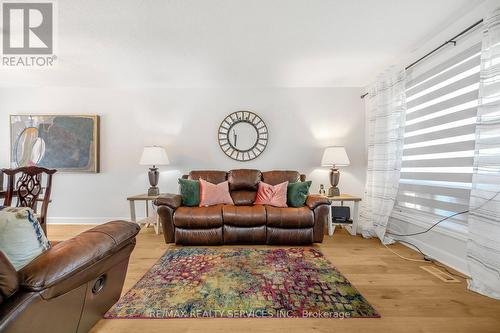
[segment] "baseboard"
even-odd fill
[[[409,238],[404,238],[409,242],[419,247],[424,253],[432,258],[437,260],[442,263],[467,276],[469,275],[467,263],[465,259],[431,245],[425,242],[419,240],[414,237]],[[399,243],[414,250],[416,250],[409,245],[404,243]]]
[[[409,242],[420,248],[425,254],[462,273],[468,276],[468,267],[466,257],[467,229],[462,226],[452,224],[449,226],[443,226],[439,225],[428,232],[415,236],[405,237],[401,237],[401,239]],[[425,214],[420,215],[414,219],[410,219],[408,215],[405,215],[400,212],[393,212],[388,227],[388,232],[403,234],[409,234],[422,232],[428,229],[435,221],[425,219]],[[400,243],[411,248],[408,244]],[[422,220],[417,219],[424,217]]]
[[[130,221],[130,217],[49,217],[47,220],[47,224],[63,224],[78,225],[83,224],[96,225],[105,223],[110,221],[117,220],[121,220]],[[142,217],[138,217],[138,220],[142,219]]]

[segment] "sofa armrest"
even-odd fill
[[[157,198],[153,203],[157,206],[167,206],[175,210],[176,209],[181,206],[182,202],[182,198],[181,195],[175,194],[164,194]]]
[[[310,195],[307,197],[306,204],[311,210],[312,210],[321,205],[330,205],[330,201],[329,200],[326,196],[318,195]]]
[[[30,291],[44,291],[45,298],[51,298],[69,291],[81,285],[94,278],[113,265],[128,258],[135,244],[135,237],[141,228],[138,224],[124,221],[113,221],[93,228],[80,234],[75,237],[55,245],[43,253],[19,271],[20,287]]]
[[[313,194],[315,195],[309,195],[306,200],[306,205],[313,211],[315,220],[314,224],[313,233],[313,241],[316,243],[320,243],[323,241],[324,233],[324,228],[327,224],[330,210],[330,200],[326,196]]]

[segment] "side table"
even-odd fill
[[[340,202],[343,207],[344,202],[353,202],[353,208],[351,213],[351,217],[353,221],[351,224],[344,225],[347,230],[351,235],[356,236],[359,217],[359,204],[362,198],[358,197],[352,196],[348,194],[342,194],[338,196],[328,197],[331,204],[335,202]],[[334,231],[334,227],[331,214],[331,209],[329,210],[328,227],[328,236],[332,236]]]
[[[149,216],[149,201],[153,201],[160,196],[151,196],[147,194],[141,194],[127,197],[130,205],[130,209],[131,221],[140,224],[146,224],[146,228],[147,227],[152,224],[157,235],[160,233],[159,219],[155,211],[153,216]],[[145,201],[146,218],[139,221],[138,222],[136,218],[135,203],[137,201]]]

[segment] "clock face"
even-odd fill
[[[260,155],[267,146],[268,138],[268,130],[266,125],[260,117],[254,113],[249,111],[239,111],[229,114],[222,122],[218,131],[218,138],[219,144],[224,153],[231,158],[238,161],[249,161],[254,159]]]

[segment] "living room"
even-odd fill
[[[65,1],[0,1],[1,56],[0,75],[0,332],[155,332],[238,331],[500,332],[500,125],[500,4],[493,0],[376,1],[312,0]]]

